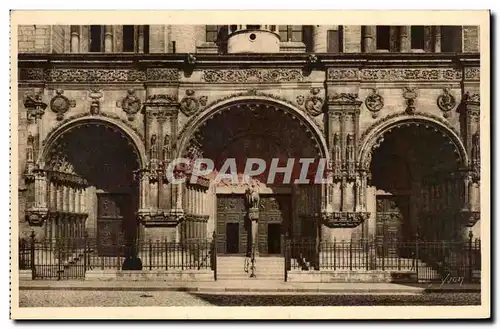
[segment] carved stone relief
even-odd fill
[[[141,108],[141,102],[138,96],[135,95],[135,90],[133,89],[128,89],[127,94],[122,100],[117,102],[116,105],[121,108],[126,112],[129,121],[133,121],[135,119],[135,115],[138,113]]]
[[[384,104],[384,100],[382,96],[380,95],[376,89],[372,89],[372,93],[368,95],[365,100],[365,104],[367,108],[372,114],[372,118],[377,118],[380,110],[383,108]]]
[[[66,96],[63,95],[64,91],[61,89],[57,89],[56,92],[56,96],[53,97],[50,102],[50,107],[53,112],[56,113],[56,118],[58,121],[63,120],[64,116],[64,114],[68,111],[70,107],[75,107],[77,103],[73,100],[69,100]]]
[[[183,114],[187,115],[185,116],[190,116],[197,112],[200,108],[200,106],[202,107],[206,106],[208,98],[209,97],[205,96],[195,97],[195,91],[191,89],[189,89],[185,91],[186,96],[181,100],[180,104],[180,108]]]
[[[450,111],[456,106],[456,100],[454,96],[450,93],[448,88],[444,88],[442,94],[437,97],[437,104],[441,111],[443,111],[443,116],[448,119]]]
[[[297,96],[296,101],[299,106],[303,106],[308,113],[313,116],[317,116],[323,113],[324,98],[320,96],[321,90],[320,88],[311,88],[309,96],[305,97],[301,95]]]

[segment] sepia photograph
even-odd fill
[[[304,309],[312,307],[318,318],[434,318],[454,314],[459,317],[484,318],[490,317],[490,264],[489,15],[488,11],[426,12],[403,12],[396,17],[388,12],[282,12],[219,12],[166,13],[158,12],[45,12],[11,11],[11,150],[11,318],[219,318],[309,318]],[[262,314],[244,312],[247,306],[260,307]]]

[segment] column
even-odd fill
[[[113,52],[113,26],[111,25],[105,25],[104,28],[104,51],[108,53],[111,52]]]
[[[196,53],[196,35],[197,37],[196,25],[171,25],[171,43],[175,42],[175,53]],[[203,25],[199,25],[203,27]]]
[[[438,53],[441,52],[441,27],[439,26],[433,26],[434,44],[434,52]]]
[[[363,51],[367,53],[374,52],[375,52],[376,48],[376,26],[363,26]]]
[[[138,53],[144,53],[144,25],[138,25],[137,27],[138,33],[137,42],[138,44],[137,49]]]
[[[329,29],[333,29],[333,26],[327,25],[317,25],[313,26],[313,52],[320,53],[326,53],[327,51],[328,39],[328,31]]]
[[[399,29],[399,43],[400,47],[399,51],[402,52],[411,52],[410,26],[400,26]]]
[[[71,30],[71,52],[74,53],[79,53],[80,51],[80,26],[78,25],[71,25],[70,32]]]

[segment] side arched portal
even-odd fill
[[[423,240],[437,240],[460,239],[463,234],[463,229],[467,224],[462,222],[460,212],[468,207],[469,200],[468,191],[468,183],[464,180],[463,171],[468,165],[467,153],[458,135],[452,128],[433,118],[418,115],[410,117],[396,117],[373,127],[362,139],[359,157],[360,168],[368,173],[369,180],[368,203],[375,214],[367,228],[368,232],[377,239],[391,242],[410,241],[418,234]],[[396,248],[389,249],[385,253],[397,252]]]
[[[35,203],[42,204],[48,213],[45,229],[45,238],[58,240],[81,239],[86,231],[99,256],[123,256],[134,249],[124,247],[134,246],[138,236],[138,224],[136,213],[139,207],[139,185],[135,177],[135,172],[143,167],[145,162],[144,145],[136,134],[108,117],[82,118],[67,122],[49,135],[44,143],[44,147],[37,161],[38,167],[37,172],[44,172],[43,190],[46,196],[42,202],[35,197]]]

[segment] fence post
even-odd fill
[[[150,237],[149,242],[149,246],[148,255],[149,261],[148,259],[149,263],[149,269],[152,270],[152,241]]]
[[[30,248],[31,267],[32,275],[32,280],[35,280],[36,276],[35,257],[35,234],[33,230],[31,232],[30,239],[31,237]]]
[[[217,253],[216,246],[216,235],[215,231],[213,231],[212,238],[212,242],[211,246],[212,252],[212,268],[214,272],[214,281],[217,281]]]
[[[61,260],[62,256],[61,249],[62,249],[64,244],[64,240],[65,236],[64,236],[58,241],[60,241],[58,245],[58,255],[57,259],[58,267],[57,274],[58,272],[58,280],[60,280],[61,266]]]
[[[352,246],[353,242],[352,240],[352,236],[351,236],[349,248],[349,268],[352,272]]]
[[[419,235],[417,230],[415,237],[415,260],[416,278],[417,284],[419,281]]]
[[[472,247],[473,235],[472,230],[470,230],[468,235],[469,239],[468,244],[468,254],[469,278],[469,283],[472,283],[473,279],[473,259],[472,261],[473,256]]]
[[[88,263],[87,262],[87,252],[88,235],[87,231],[85,231],[84,234],[84,275],[86,272]]]
[[[284,281],[287,282],[288,264],[288,258],[289,260],[288,251],[288,232],[285,232],[284,243]]]
[[[366,268],[367,272],[369,270],[370,254],[369,241],[367,237],[365,240],[365,252],[366,264]]]

